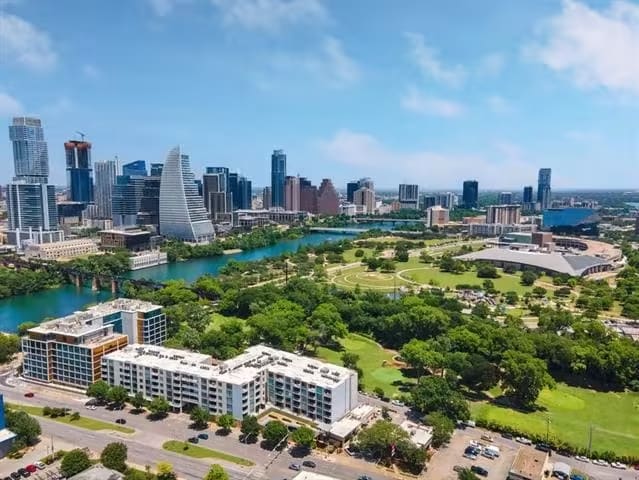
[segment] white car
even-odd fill
[[[611,465],[613,468],[620,469],[624,470],[627,469],[627,465],[624,464],[620,462],[615,462],[611,463]]]
[[[592,460],[592,463],[599,466],[610,466],[610,464],[606,461],[602,459],[594,459],[596,460]]]
[[[584,456],[577,455],[579,456],[575,456],[575,459],[579,461],[589,463],[590,461],[590,459]]]
[[[37,461],[33,463],[39,470],[43,470],[47,467],[46,466],[43,462]]]
[[[515,440],[517,442],[526,445],[532,445],[532,441],[529,439],[525,437],[516,437]]]

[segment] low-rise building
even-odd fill
[[[544,477],[544,472],[549,469],[548,460],[548,453],[537,450],[531,447],[523,447],[519,449],[508,474],[507,480],[542,480]]]
[[[24,355],[23,374],[25,378],[39,381],[57,383],[80,387],[85,387],[102,378],[101,358],[106,354],[125,347],[129,343],[138,342],[159,345],[167,339],[166,317],[160,306],[138,300],[118,299],[110,302],[103,303],[65,317],[48,321],[28,330],[27,335],[22,338],[22,351]]]
[[[490,223],[469,223],[469,236],[489,237],[502,236],[514,232],[534,232],[537,230],[537,226],[533,224],[512,224]]]
[[[159,250],[152,250],[150,251],[144,251],[133,254],[129,260],[131,270],[136,270],[151,267],[168,263],[168,254]]]
[[[214,415],[229,413],[239,420],[248,415],[255,415],[269,407],[274,407],[307,418],[326,430],[356,407],[358,402],[357,373],[351,370],[261,345],[249,347],[244,353],[234,358],[216,364],[209,355],[155,346],[139,345],[130,346],[102,357],[102,369],[105,379],[110,385],[122,385],[132,394],[140,391],[148,400],[158,396],[164,396],[175,409],[198,405],[207,409]]]
[[[442,226],[449,223],[449,209],[441,207],[436,205],[427,209],[426,222],[428,227],[438,226]]]
[[[45,260],[55,260],[70,259],[98,253],[98,246],[93,240],[86,238],[67,240],[58,242],[38,244],[30,244],[25,247],[25,256],[28,258],[35,258]]]
[[[425,425],[416,423],[409,420],[405,420],[399,426],[410,435],[410,440],[417,446],[425,449],[429,447],[432,442],[433,432],[432,427]]]
[[[125,475],[115,470],[107,468],[100,464],[95,464],[89,468],[71,477],[67,480],[123,480]]]
[[[139,229],[131,229],[119,230],[115,229],[113,230],[104,230],[100,232],[101,245],[102,249],[107,250],[125,249],[131,251],[141,251],[150,249],[151,233],[147,231]]]

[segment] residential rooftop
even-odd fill
[[[332,387],[355,373],[348,369],[324,363],[310,358],[261,345],[251,346],[242,354],[228,360],[217,363],[210,356],[178,349],[156,346],[133,344],[107,355],[110,360],[133,363],[144,366],[161,369],[237,384],[245,383],[254,379],[259,372],[266,370],[275,374],[299,379],[301,381],[323,387]]]
[[[96,464],[88,469],[81,472],[69,478],[69,480],[122,480],[125,476],[118,471],[107,468],[100,464]]]
[[[519,450],[511,467],[510,472],[521,478],[533,479],[537,479],[541,478],[544,470],[545,470],[548,457],[548,453],[534,449],[531,447],[522,447]]]

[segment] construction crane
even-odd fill
[[[81,141],[84,142],[85,136],[86,135],[82,132],[78,131],[75,132],[81,136]]]

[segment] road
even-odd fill
[[[227,436],[216,435],[211,429],[207,430],[210,439],[200,441],[199,445],[251,460],[255,463],[255,467],[244,467],[224,461],[204,460],[195,459],[163,450],[161,444],[170,439],[185,440],[200,432],[191,429],[189,417],[183,414],[171,414],[165,419],[158,421],[150,421],[145,414],[132,414],[129,410],[111,411],[99,406],[96,410],[86,410],[84,404],[88,399],[84,395],[31,384],[4,374],[0,379],[5,401],[39,406],[66,407],[79,411],[82,416],[113,422],[118,418],[124,418],[127,426],[137,430],[132,435],[111,431],[93,431],[75,427],[44,418],[39,418],[44,436],[82,447],[87,447],[98,454],[108,442],[121,441],[127,445],[129,462],[136,465],[156,465],[161,459],[172,463],[178,476],[187,480],[203,478],[212,462],[224,465],[233,480],[248,479],[274,479],[291,477],[293,473],[288,467],[292,463],[301,464],[303,460],[312,459],[317,465],[315,471],[344,480],[355,479],[364,472],[377,479],[394,478],[371,463],[342,454],[325,455],[316,451],[302,458],[295,458],[287,451],[273,453],[264,449],[258,444],[244,444],[239,441],[239,432],[235,430]],[[32,399],[23,397],[28,390],[36,393]],[[375,403],[380,401],[364,396],[365,403]]]

